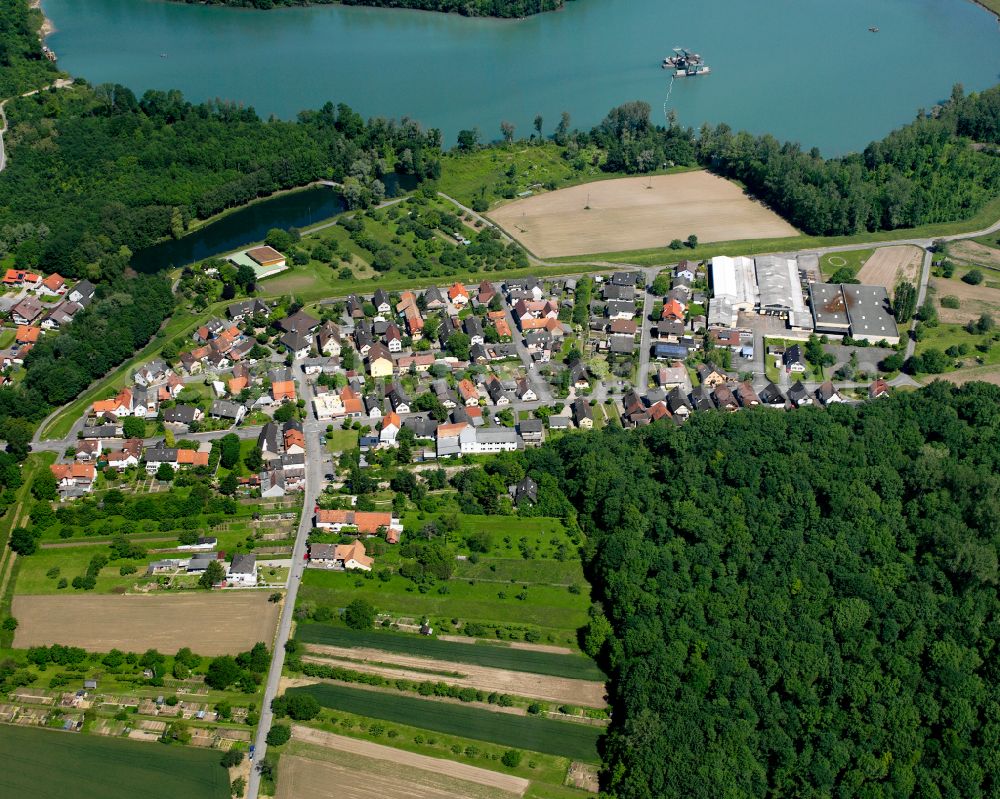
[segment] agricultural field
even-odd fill
[[[230,795],[228,772],[219,766],[219,753],[189,747],[156,745],[94,736],[0,725],[0,750],[3,754],[3,766],[0,770],[0,796],[45,799],[63,797],[113,799],[133,799],[140,796],[146,799],[227,799]]]
[[[555,257],[659,247],[664,247],[674,239],[686,240],[692,233],[702,242],[794,237],[798,232],[779,216],[746,196],[736,184],[701,170],[680,174],[616,179],[589,183],[516,201],[492,211],[490,217],[538,257]]]
[[[366,675],[375,675],[388,681],[407,680],[415,684],[431,681],[445,683],[458,689],[472,689],[485,697],[489,694],[502,694],[527,700],[600,709],[606,706],[606,690],[603,682],[590,682],[515,671],[461,664],[451,664],[441,661],[398,654],[391,654],[372,649],[347,648],[321,645],[309,645],[302,659],[303,663],[324,667],[346,669]]]
[[[992,314],[1000,321],[1000,288],[989,286],[987,282],[979,285],[971,285],[958,278],[968,270],[960,270],[953,278],[932,277],[928,285],[933,293],[941,322],[948,324],[963,324],[971,320],[975,320],[985,313]],[[953,297],[958,300],[959,308],[949,308],[941,305],[941,300],[946,297]],[[987,281],[991,278],[987,272]]]
[[[947,250],[949,257],[956,261],[1000,269],[1000,238],[993,236],[985,237],[975,240],[961,241],[949,244]]]
[[[261,591],[231,591],[160,595],[90,595],[14,596],[11,613],[19,622],[13,643],[18,648],[56,644],[81,647],[89,651],[106,652],[114,648],[131,651],[153,648],[169,652],[185,646],[205,656],[234,654],[248,649],[259,641],[271,645],[279,613],[279,604],[268,602],[268,593]]]
[[[462,643],[417,635],[382,631],[358,631],[347,628],[312,623],[299,625],[295,637],[304,643],[379,651],[450,663],[456,663],[581,680],[603,681],[605,676],[593,661],[581,655],[572,655],[517,648],[491,643]]]
[[[415,698],[394,693],[365,690],[330,684],[317,684],[289,689],[288,694],[306,693],[313,696],[323,707],[448,734],[589,762],[598,762],[597,741],[604,730],[600,727],[492,711],[445,702]]]
[[[857,278],[863,285],[884,286],[892,294],[893,289],[902,279],[915,285],[919,282],[920,272],[923,260],[923,251],[918,247],[903,245],[878,248],[865,262],[857,274]]]
[[[413,753],[374,743],[296,725],[293,729],[293,742],[281,757],[276,799],[324,799],[330,795],[330,785],[337,784],[337,794],[348,799],[365,799],[375,796],[391,799],[444,799],[448,797],[468,797],[472,799],[503,799],[524,794],[530,782],[526,779],[452,761]]]

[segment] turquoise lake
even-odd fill
[[[1000,82],[1000,28],[995,17],[967,0],[706,0],[700,3],[672,3],[661,0],[574,0],[562,11],[522,20],[488,20],[423,12],[332,6],[259,11],[169,3],[164,0],[44,0],[44,9],[58,30],[47,39],[63,69],[94,82],[119,82],[136,90],[178,88],[194,101],[221,97],[254,106],[260,114],[287,118],[329,100],[347,103],[366,116],[410,117],[442,130],[448,148],[461,128],[478,127],[484,139],[499,139],[499,122],[509,119],[526,138],[538,113],[548,134],[564,110],[571,114],[573,127],[591,128],[614,104],[637,99],[648,101],[661,121],[670,77],[658,64],[677,45],[701,52],[713,74],[676,81],[669,101],[683,125],[726,122],[734,128],[773,134],[834,155],[861,148],[947,96],[956,81],[973,91]]]

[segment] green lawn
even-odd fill
[[[56,588],[60,578],[65,578],[71,583],[75,576],[84,576],[92,557],[96,555],[108,555],[109,549],[105,546],[80,546],[39,549],[36,553],[20,559],[20,568],[16,585],[16,594],[21,595],[48,594],[77,594],[90,593],[68,586],[62,589]],[[144,576],[148,558],[140,561],[113,561],[100,570],[94,593],[107,593],[116,587],[129,587],[139,579],[146,581]],[[137,567],[137,573],[122,577],[119,573],[119,567],[129,563]],[[48,577],[46,573],[53,569],[60,570],[56,576]]]
[[[488,557],[504,557],[518,554],[520,541],[523,537],[533,550],[538,558],[554,557],[558,545],[575,546],[560,519],[543,517],[493,516],[458,514],[459,529],[457,537],[462,538],[472,533],[484,531],[491,534],[492,546]],[[405,513],[402,520],[407,530],[417,531],[429,522],[438,522],[440,514],[417,512]]]
[[[170,746],[38,729],[0,725],[0,744],[4,765],[0,772],[0,795],[11,797],[98,799],[159,799],[177,799],[183,797],[193,799],[226,799],[230,796],[228,772],[219,765],[219,752],[190,747]]]
[[[296,639],[309,643],[355,648],[373,648],[388,652],[429,658],[438,660],[575,679],[603,681],[606,677],[592,660],[583,656],[559,654],[492,644],[461,643],[416,635],[386,631],[358,631],[343,627],[312,623],[299,625],[296,632]]]
[[[820,259],[820,267],[824,280],[829,281],[830,277],[839,270],[843,268],[849,269],[852,275],[856,275],[873,253],[875,249],[862,249],[858,250],[834,253],[823,255]]]
[[[969,353],[950,360],[948,372],[954,370],[956,362],[962,362],[971,367],[994,365],[1000,363],[1000,343],[992,342],[992,334],[968,333],[962,325],[954,324],[941,324],[926,329],[925,337],[916,344],[916,354],[920,355],[930,349],[945,351],[950,347],[966,345]],[[989,350],[984,353],[977,349],[978,344],[991,343]]]
[[[364,690],[331,684],[318,684],[287,691],[289,695],[304,693],[314,696],[322,706],[395,723],[406,724],[441,733],[459,735],[477,740],[590,762],[598,761],[597,742],[604,730],[598,727],[527,716],[522,716],[444,702],[422,699],[391,693]]]
[[[335,427],[332,432],[323,432],[327,439],[327,446],[330,451],[337,453],[357,448],[360,434],[358,430],[350,429],[346,430]]]
[[[586,582],[580,560],[574,556],[564,561],[549,559],[538,559],[481,557],[477,563],[467,560],[460,561],[456,567],[455,577],[461,579],[469,579],[499,582],[510,582],[564,586],[575,584],[582,587]]]
[[[590,602],[587,590],[575,595],[566,589],[549,586],[528,586],[526,600],[514,598],[523,590],[521,584],[498,584],[452,579],[425,593],[420,593],[410,580],[393,574],[387,583],[379,579],[365,579],[346,573],[310,569],[305,572],[299,597],[333,608],[343,608],[356,598],[365,598],[380,611],[409,616],[437,616],[481,623],[518,624],[532,625],[560,633],[563,639],[574,640],[576,631],[587,622],[587,612]],[[438,593],[443,587],[447,593]]]

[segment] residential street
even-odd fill
[[[273,719],[270,706],[278,691],[285,654],[284,646],[289,639],[297,593],[305,567],[308,537],[313,525],[313,510],[320,492],[322,473],[323,453],[319,439],[321,430],[325,427],[313,418],[303,424],[306,442],[306,480],[303,495],[303,508],[292,556],[285,598],[273,647],[272,661],[265,686],[260,719],[255,740],[255,760],[259,762],[266,754],[266,733],[270,729]],[[249,799],[257,799],[260,785],[260,775],[256,768],[251,768],[246,795]],[[308,412],[311,416],[312,387],[305,379],[299,378],[297,382],[301,396],[306,399]]]

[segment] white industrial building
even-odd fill
[[[760,297],[754,261],[750,257],[740,256],[736,257],[718,256],[712,259],[711,270],[713,297],[709,306],[708,320],[709,326],[734,327],[740,311],[752,311],[758,306]]]
[[[794,329],[811,329],[812,318],[805,303],[796,259],[772,255],[755,257],[755,267],[759,296],[758,310],[761,314],[776,316],[787,319],[790,327]]]

